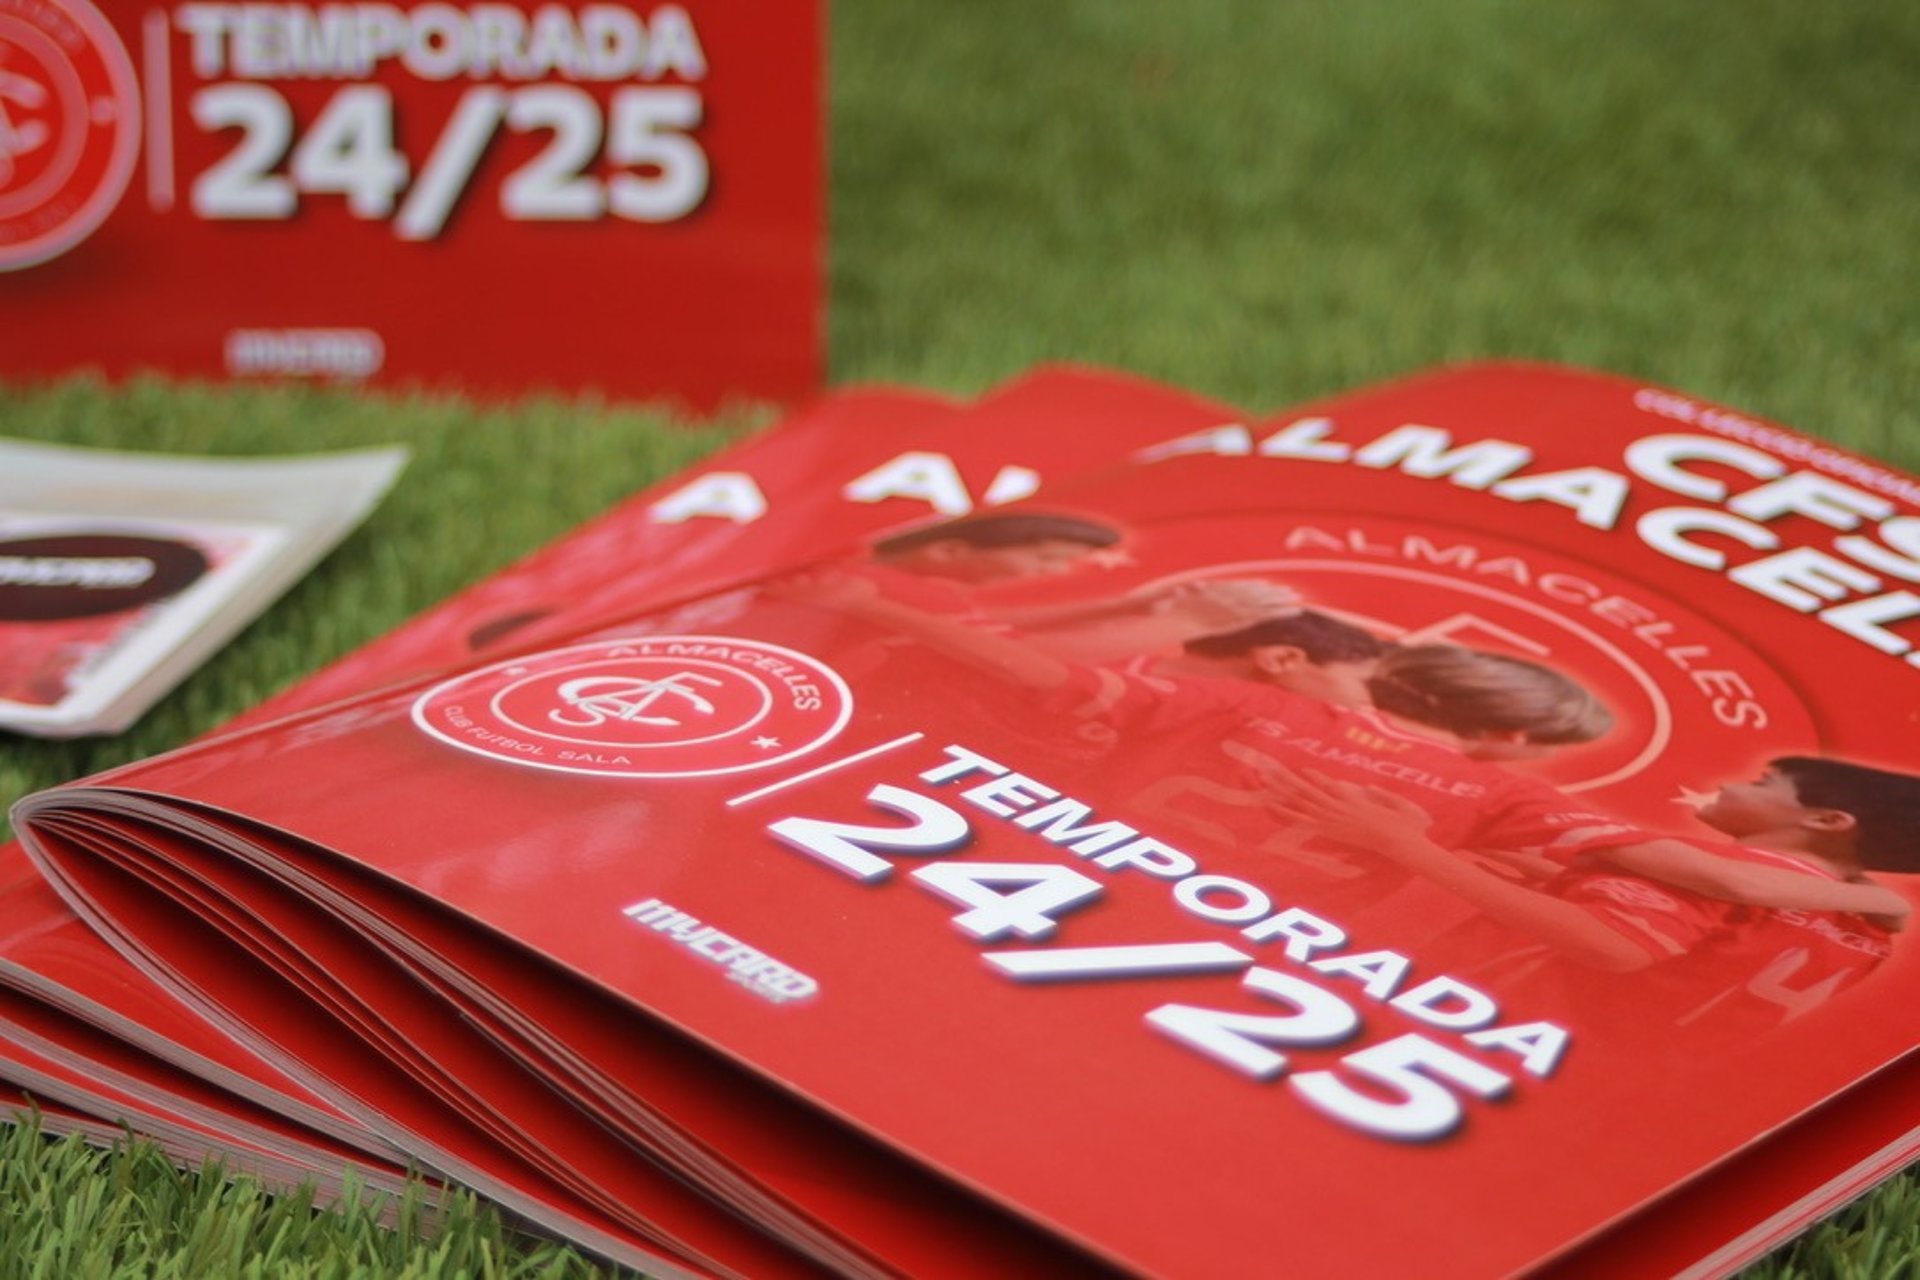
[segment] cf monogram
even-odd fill
[[[657,680],[623,677],[584,677],[561,684],[556,694],[578,715],[577,719],[558,709],[549,713],[550,720],[569,727],[593,727],[613,720],[663,726],[677,726],[684,722],[667,714],[648,714],[665,699],[675,698],[694,713],[712,716],[715,706],[688,685],[720,686],[723,681],[685,671]]]

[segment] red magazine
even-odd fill
[[[236,723],[254,724],[401,679],[466,663],[487,652],[504,651],[706,588],[717,590],[820,554],[850,551],[877,530],[961,514],[1018,500],[1085,469],[1121,462],[1137,450],[1241,417],[1238,411],[1174,389],[1124,375],[1063,367],[1043,369],[1014,380],[965,408],[921,393],[871,387],[837,393],[686,473],[649,487],[582,528],[443,603],[245,715]]]
[[[534,628],[585,612],[574,596],[594,582],[631,596],[655,581],[667,591],[681,567],[733,548],[745,526],[772,533],[753,542],[766,559],[801,553],[794,535],[837,527],[796,517],[789,504],[839,504],[838,538],[851,529],[1018,498],[1040,481],[1034,467],[996,461],[995,454],[1044,460],[1051,475],[1070,464],[1117,458],[1138,444],[1232,415],[1181,393],[1116,375],[1059,369],[1031,375],[997,393],[970,413],[966,434],[930,429],[955,415],[928,397],[888,391],[842,393],[688,475],[657,487],[267,704],[248,718],[261,720],[351,689],[450,663],[500,641],[518,625]],[[387,1149],[367,1127],[313,1111],[308,1093],[178,1007],[31,884],[21,884],[0,905],[15,938],[0,949],[0,980],[29,998],[81,1013],[91,1025],[153,1049],[178,1067],[249,1098],[260,1098],[369,1150]],[[99,1071],[75,1034],[60,1049],[83,1070]],[[167,1091],[157,1074],[145,1085],[148,1099]],[[137,1115],[103,1110],[102,1115],[139,1121]]]
[[[482,1006],[483,936],[504,935],[546,988],[629,1005],[635,1026],[679,1029],[761,1080],[1101,1260],[1158,1274],[1218,1274],[1270,1256],[1275,1205],[1302,1208],[1285,1254],[1296,1265],[1505,1271],[1542,1264],[1904,1057],[1916,1037],[1903,1010],[1914,963],[1899,934],[1915,785],[1899,718],[1854,687],[1908,679],[1920,561],[1913,481],[1775,427],[1617,378],[1487,366],[1341,398],[1259,431],[1218,424],[1034,501],[896,538],[593,631],[539,640],[496,662],[209,743],[25,801],[17,821],[68,898],[182,992],[354,1114],[412,1117],[411,1101],[370,1102],[285,1038],[273,1000],[241,992],[255,970],[310,996],[386,1064],[414,1062],[427,1094],[546,1177],[548,1222],[623,1257],[622,1237],[708,1270],[760,1272],[685,1212],[648,1232],[607,1205],[595,1152],[549,1125],[550,1108],[489,1112],[511,1090],[415,1036],[454,1013],[516,1069],[574,1098],[600,1083],[589,1046],[534,1007]],[[836,1223],[762,1167],[741,1191],[796,1215],[776,1235],[827,1261],[839,1247],[882,1253],[858,1211]],[[721,1195],[712,1118],[677,1115],[653,1137],[654,1158]],[[401,1138],[444,1159],[445,1133]],[[372,981],[379,961],[414,985]]]

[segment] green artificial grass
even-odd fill
[[[970,394],[1045,359],[1119,366],[1260,411],[1449,359],[1519,356],[1610,368],[1773,417],[1920,471],[1920,214],[1920,16],[1894,0],[1677,5],[1656,0],[1287,0],[906,3],[844,0],[832,5],[830,363],[834,382],[882,380]],[[300,389],[212,389],[144,381],[113,389],[82,378],[42,388],[0,387],[0,434],[186,453],[288,452],[402,440],[417,456],[399,488],[362,531],[134,730],[116,739],[64,745],[0,738],[0,800],[178,744],[770,415],[741,409],[712,431],[587,398],[480,408],[455,400]],[[506,1231],[487,1210],[456,1201],[437,1237],[385,1233],[358,1209],[334,1218],[210,1175],[175,1175],[145,1146],[102,1157],[16,1132],[0,1150],[0,1275],[565,1275],[583,1264]],[[1821,1227],[1759,1269],[1767,1277],[1872,1277],[1920,1274],[1920,1181],[1906,1177]]]
[[[494,1209],[465,1192],[437,1193],[414,1183],[404,1196],[348,1195],[332,1206],[317,1208],[310,1190],[272,1197],[249,1177],[229,1178],[216,1163],[191,1171],[177,1171],[153,1144],[132,1139],[101,1153],[72,1138],[53,1140],[32,1120],[0,1132],[0,1280],[106,1280],[121,1277],[192,1280],[204,1277],[395,1277],[407,1280],[567,1280],[601,1273],[572,1250],[516,1234]]]
[[[1550,358],[1659,380],[1913,461],[1914,379],[1920,364],[1920,291],[1912,289],[1920,131],[1911,127],[1920,90],[1920,20],[1902,3],[1684,5],[1655,0],[1430,0],[1215,0],[1199,5],[977,1],[959,6],[844,2],[835,9],[832,367],[837,378],[889,377],[967,391],[1047,357],[1114,364],[1256,408],[1277,406],[1442,361],[1498,355]]]

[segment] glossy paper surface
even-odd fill
[[[1842,761],[1911,782],[1911,703],[1913,482],[1748,419],[1617,378],[1495,366],[1438,375],[1331,401],[1262,428],[1198,423],[1116,467],[1004,509],[1091,520],[1117,538],[1068,562],[1001,556],[991,585],[855,550],[589,633],[124,770],[104,782],[245,814],[436,898],[1107,1258],[1157,1273],[1212,1276],[1273,1255],[1275,1205],[1313,1226],[1283,1241],[1290,1265],[1485,1273],[1538,1264],[1906,1054],[1915,1042],[1911,946],[1859,912],[1733,906],[1595,859],[1603,851],[1660,840],[1827,888],[1857,877],[1848,850],[1898,885],[1910,854],[1897,839],[1859,853],[1853,802],[1779,793],[1780,759]],[[1208,603],[1229,613],[1252,597],[1282,619],[1315,612],[1398,654],[1442,644],[1550,669],[1609,710],[1554,752],[1499,752],[1496,732],[1455,721],[1455,737],[1351,703],[1382,688],[1278,683],[1286,653],[1247,665],[1120,644]],[[1647,958],[1619,973],[1494,917],[1444,869],[1387,856],[1409,827],[1482,872],[1489,851],[1535,859],[1522,890],[1637,946]],[[99,800],[82,790],[26,806],[29,832]],[[61,849],[54,869],[88,884],[82,855]],[[1526,1204],[1489,1232],[1486,1204]],[[842,544],[830,507],[814,546]]]

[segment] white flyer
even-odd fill
[[[118,732],[126,728],[295,582],[362,520],[391,485],[407,459],[403,450],[387,449],[293,458],[183,458],[0,441],[0,729],[49,737]]]

